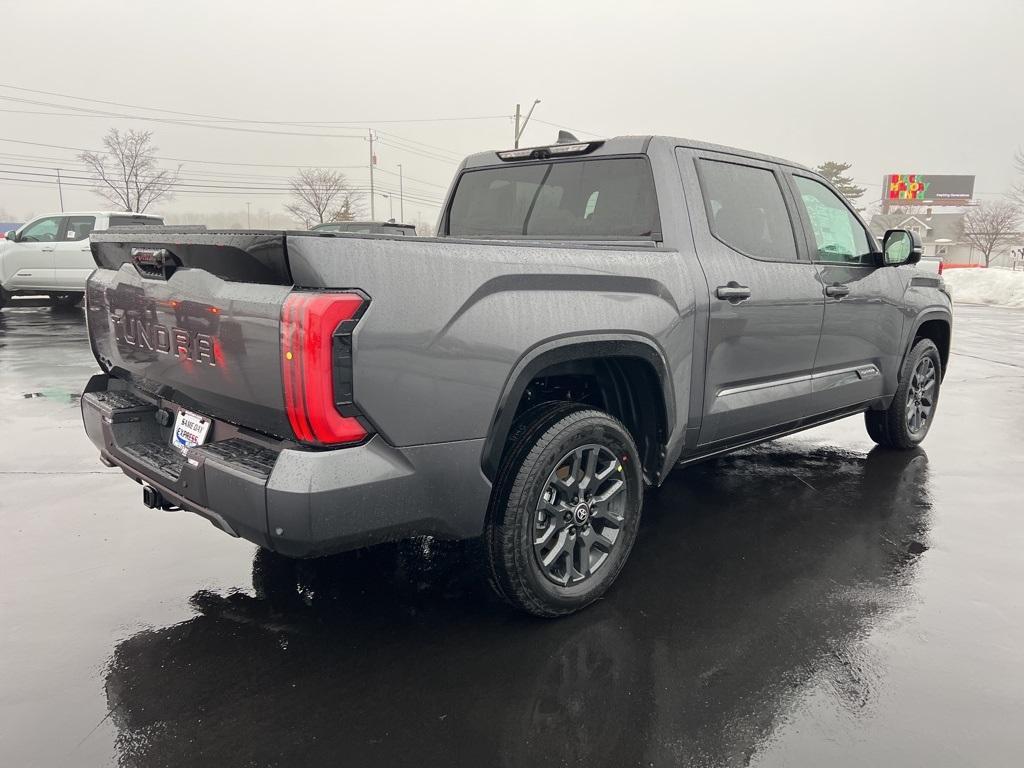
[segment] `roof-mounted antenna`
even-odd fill
[[[574,143],[580,142],[578,138],[570,132],[565,130],[559,130],[557,140],[557,144]]]

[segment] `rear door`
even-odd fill
[[[814,374],[814,411],[824,413],[862,404],[887,394],[895,385],[895,373],[900,363],[902,331],[904,322],[903,303],[904,286],[896,269],[879,266],[873,239],[862,222],[845,200],[829,186],[809,173],[794,171],[786,175],[797,200],[806,240],[817,270],[824,295],[824,320]]]
[[[53,285],[53,253],[64,216],[50,216],[38,219],[27,224],[18,234],[18,240],[5,249],[0,257],[2,261],[2,271],[0,275],[4,288],[10,290],[47,289]]]
[[[710,295],[702,425],[698,445],[703,446],[751,435],[803,418],[811,412],[811,379],[821,326],[824,299],[816,268],[807,256],[805,239],[800,236],[795,204],[778,165],[726,154],[688,149],[676,150],[691,215],[697,253]]]
[[[91,254],[89,236],[96,227],[96,217],[91,215],[74,215],[64,218],[53,252],[53,284],[55,288],[84,291],[87,278],[96,266]]]

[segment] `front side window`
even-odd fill
[[[95,217],[91,216],[72,216],[68,217],[63,228],[63,240],[68,241],[78,241],[86,239],[95,228]]]
[[[28,225],[19,235],[18,240],[24,242],[53,242],[58,239],[58,227],[62,217],[47,217],[39,220]]]
[[[656,194],[647,158],[631,157],[536,163],[486,168],[463,173],[456,188],[449,213],[448,235],[458,237],[499,239],[522,237],[581,239],[653,239],[661,236]]]
[[[793,176],[812,229],[816,258],[821,261],[834,262],[872,264],[874,257],[865,231],[861,224],[834,192],[819,181],[800,176]]]
[[[739,252],[756,258],[783,261],[797,260],[796,241],[781,189],[774,173],[766,169],[715,160],[699,160],[700,182],[710,228],[715,237]]]

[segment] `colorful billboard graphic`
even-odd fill
[[[972,200],[975,177],[966,175],[900,174],[886,174],[883,180],[883,200],[890,205],[909,204],[955,205],[962,205]]]

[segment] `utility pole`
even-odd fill
[[[398,164],[399,173],[400,181],[400,217],[401,223],[404,223],[404,198],[403,179],[403,175],[402,164]]]
[[[536,106],[541,101],[537,99],[532,104],[528,113],[520,126],[521,112],[521,105],[517,103],[515,115],[515,125],[514,148],[519,148],[519,142],[522,135]]]
[[[374,188],[374,167],[376,160],[373,149],[373,145],[375,137],[372,129],[368,129],[368,137],[370,149],[370,163],[369,168],[370,190],[370,207],[371,205],[370,217],[371,221],[375,221]]]
[[[61,182],[60,169],[58,168],[54,170],[56,170],[59,195],[60,205],[60,209],[63,214],[64,211],[63,199],[62,192],[62,186]]]
[[[247,228],[251,229],[251,202],[247,201],[246,203],[247,211]]]

